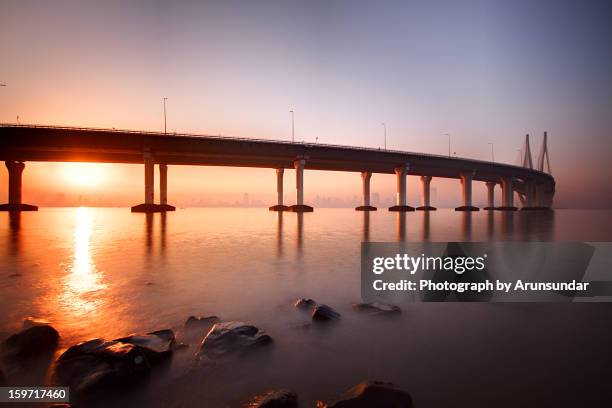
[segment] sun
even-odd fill
[[[104,167],[96,163],[64,163],[63,178],[70,184],[81,187],[94,187],[103,184],[107,177]]]

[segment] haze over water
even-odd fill
[[[578,241],[611,241],[611,211],[559,210],[552,212],[502,212],[457,213],[449,209],[428,213],[391,214],[384,209],[367,215],[350,209],[317,209],[311,214],[275,213],[262,209],[185,209],[166,214],[133,214],[124,208],[83,208],[41,209],[38,213],[0,214],[0,330],[2,338],[19,329],[23,318],[32,316],[48,320],[61,333],[61,349],[92,337],[116,338],[128,334],[172,327],[190,347],[176,352],[169,366],[153,376],[150,384],[116,402],[118,406],[189,406],[200,402],[204,406],[225,406],[270,387],[288,387],[297,391],[303,406],[312,406],[316,399],[330,399],[364,378],[392,381],[409,391],[419,407],[448,406],[448,401],[455,401],[457,406],[526,406],[583,403],[590,398],[610,397],[610,359],[606,357],[612,337],[609,304],[440,304],[426,303],[402,305],[404,312],[398,319],[374,319],[354,313],[351,303],[360,301],[360,241],[485,241],[489,240]],[[195,366],[193,356],[203,333],[185,333],[182,326],[189,315],[218,315],[223,320],[241,320],[265,329],[275,340],[273,348],[255,356],[209,367]],[[323,330],[302,327],[310,318],[292,307],[293,299],[304,296],[332,306],[342,314],[341,323]]]

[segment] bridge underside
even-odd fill
[[[405,191],[401,191],[403,177],[410,175],[461,179],[463,190],[463,205],[457,209],[473,210],[471,203],[472,181],[502,184],[504,207],[512,208],[512,190],[523,196],[529,207],[550,207],[554,193],[554,179],[548,174],[521,167],[482,161],[414,153],[314,144],[292,143],[262,140],[225,138],[204,136],[168,135],[151,133],[65,128],[14,126],[1,126],[0,131],[0,159],[10,163],[21,163],[30,161],[124,163],[145,164],[145,204],[137,207],[145,211],[151,210],[164,211],[165,202],[156,207],[152,200],[152,177],[154,164],[252,167],[282,169],[293,168],[297,170],[298,183],[303,184],[303,170],[343,171],[370,174],[374,173],[395,174],[398,178],[398,207],[405,207]],[[363,208],[369,209],[369,176],[364,191]],[[303,190],[298,191],[297,207],[303,206]],[[166,180],[160,180],[160,190],[165,191]],[[430,210],[435,208],[424,202],[421,208]],[[423,194],[428,194],[429,186],[428,182]],[[279,201],[278,208],[283,208],[283,203]],[[13,205],[18,200],[13,196]]]

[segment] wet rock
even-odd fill
[[[23,320],[22,324],[22,328],[25,329],[35,326],[47,325],[51,325],[48,321],[41,319],[40,319],[33,317],[28,317]]]
[[[317,305],[314,310],[312,314],[312,318],[314,321],[318,321],[322,322],[327,321],[331,321],[339,319],[341,315],[329,306],[323,304],[321,305]]]
[[[357,303],[352,305],[353,309],[359,312],[372,315],[382,315],[386,316],[397,315],[401,314],[401,309],[397,306],[383,303],[379,302],[373,302],[369,303]]]
[[[285,389],[278,389],[276,390],[270,390],[251,398],[244,408],[298,408],[297,395],[295,392]]]
[[[146,335],[134,335],[114,340],[118,342],[127,343],[140,347],[145,354],[147,358],[151,363],[155,363],[171,356],[173,350],[176,344],[175,336],[173,331],[169,329],[165,329],[145,334]]]
[[[316,307],[317,303],[312,299],[308,298],[298,298],[294,303],[294,307],[302,309],[310,309],[314,307]]]
[[[413,403],[410,394],[404,391],[399,389],[391,383],[375,381],[364,381],[349,390],[333,403],[326,404],[319,401],[316,408],[369,408],[373,407],[380,408],[413,408]]]
[[[146,355],[150,353],[143,348],[133,344],[116,341],[108,341],[100,338],[84,342],[71,347],[62,354],[58,360],[56,370],[58,376],[61,383],[70,387],[71,391],[78,397],[85,397],[94,398],[106,391],[111,391],[128,386],[147,375],[151,367]]]
[[[59,338],[59,333],[51,326],[47,324],[41,324],[28,327],[6,339],[4,346],[6,352],[9,356],[13,356],[21,358],[26,358],[39,356],[53,350],[57,347]]]
[[[210,316],[190,316],[185,323],[185,328],[207,328],[216,323],[220,320],[217,316],[212,315]]]
[[[215,358],[230,354],[242,352],[265,345],[272,343],[272,338],[262,330],[254,326],[245,324],[246,323],[235,321],[216,323],[211,329],[202,341],[198,352],[198,356],[205,356],[211,358]]]

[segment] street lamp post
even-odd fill
[[[291,127],[292,143],[294,143],[294,110],[290,110],[291,118]]]
[[[381,124],[383,128],[384,136],[384,149],[386,152],[387,148],[387,131],[386,124],[387,123],[383,122]]]
[[[163,101],[164,115],[164,133],[166,136],[167,132],[167,128],[166,113],[166,102],[168,98],[167,97],[163,97]]]
[[[491,146],[491,156],[493,164],[495,162],[494,155],[494,144],[491,142],[487,143]]]

